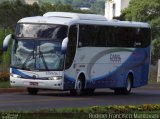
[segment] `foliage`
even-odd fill
[[[105,2],[101,0],[95,0],[92,5],[91,7],[91,11],[96,14],[104,14],[105,4]]]
[[[78,10],[82,7],[85,7],[90,8],[90,12],[93,13],[100,14],[104,14],[105,2],[105,0],[44,0],[46,1],[42,0],[39,0],[39,3],[42,5],[46,2],[54,4],[60,3],[65,5],[67,5],[65,4],[70,5],[74,8]]]
[[[133,113],[137,111],[141,112],[146,111],[160,111],[160,104],[143,104],[141,105],[117,105],[101,106],[95,106],[80,108],[61,108],[57,109],[55,108],[51,109],[53,108],[45,109],[40,109],[32,111],[23,111],[23,113],[34,113],[38,114],[39,112],[39,114],[46,113],[54,113],[59,114],[57,113],[63,114],[67,114],[65,113],[71,114],[78,113],[76,114],[81,113],[96,113],[94,114],[98,113],[102,114],[109,113]]]
[[[44,3],[41,7],[42,13],[46,13],[48,11],[66,11],[64,12],[74,11],[74,9],[69,5],[64,5],[60,3],[58,4],[53,5],[49,3]]]
[[[10,76],[9,72],[5,71],[7,72],[1,72],[0,75],[0,82],[8,81],[9,80],[9,76]]]
[[[3,40],[7,34],[11,34],[13,31],[9,28],[0,28],[0,72],[3,71],[8,71],[9,69],[8,68],[10,60],[10,54],[11,46],[10,48],[11,44],[10,43],[7,51],[8,52],[3,53],[2,48]]]
[[[35,3],[32,5],[24,4],[24,0],[22,3],[20,0],[14,0],[16,1],[10,0],[12,1],[6,1],[6,0],[0,4],[0,70],[7,71],[10,63],[10,44],[7,52],[2,54],[2,47],[3,41],[6,35],[13,33],[13,29],[14,29],[16,24],[18,20],[24,17],[37,16],[42,15],[47,12],[50,11],[59,11],[74,12],[78,12],[89,13],[82,11],[73,9],[69,4],[66,5],[61,3],[57,3],[53,5],[49,3],[45,3],[41,5],[41,6],[36,3]]]
[[[136,118],[135,115],[136,114],[141,114],[139,115],[145,114],[145,115],[147,114],[156,118],[159,118],[160,109],[160,105],[158,104],[145,104],[141,105],[134,106],[134,105],[119,106],[115,105],[111,106],[95,106],[83,108],[72,108],[54,109],[45,109],[33,111],[16,111],[14,110],[6,112],[2,112],[5,114],[12,115],[12,117],[16,116],[17,114],[18,118],[29,119],[33,118],[36,119],[49,119],[53,118],[62,119],[81,119],[92,118],[96,118],[100,119],[109,117],[110,114],[110,118],[122,117],[126,119],[127,118],[129,118],[129,116],[125,117],[125,115],[132,115],[132,118]]]
[[[0,89],[1,87],[0,91],[6,90],[7,87],[7,89],[11,88],[9,79],[8,81],[0,81]]]
[[[149,21],[158,17],[159,17],[160,13],[160,4],[159,0],[131,0],[129,4],[128,8],[127,8],[123,11],[122,12],[127,20],[140,21],[148,22]]]
[[[160,16],[156,18],[149,21],[149,22],[152,27],[152,32],[153,38],[154,40],[158,38],[159,40],[160,36]]]
[[[35,3],[32,5],[24,4],[18,0],[17,0],[14,2],[7,1],[0,4],[0,26],[4,27],[8,27],[13,29],[15,26],[16,22],[20,19],[24,17],[39,15],[40,15],[41,11],[39,5],[36,3]]]
[[[160,32],[159,29],[156,29],[159,27],[160,19],[160,4],[159,0],[131,0],[129,4],[128,8],[127,8],[122,11],[122,15],[126,20],[133,21],[147,22],[150,23],[151,27],[152,27],[153,39],[158,37],[160,36]]]
[[[6,28],[8,27],[14,29],[15,26],[18,20],[24,17],[37,16],[42,15],[47,12],[50,11],[57,11],[74,12],[81,12],[85,13],[84,11],[81,11],[73,8],[70,3],[71,1],[68,0],[68,3],[63,5],[64,1],[60,2],[55,2],[55,4],[48,3],[43,1],[43,4],[39,5],[40,4],[35,3],[32,5],[27,4],[23,4],[22,0],[16,0],[14,1],[5,1],[0,4],[0,26]],[[73,1],[71,2],[73,3]],[[89,12],[85,12],[87,13]]]
[[[159,0],[131,0],[129,4],[128,8],[124,9],[122,12],[121,18],[122,17],[127,20],[132,21],[148,22],[151,26],[152,32],[152,36],[153,40],[156,40],[152,42],[153,46],[152,55],[152,64],[155,60],[156,62],[158,58],[160,58],[159,52],[159,48],[160,48],[158,44],[159,44],[159,40],[157,39],[160,39],[160,4]]]
[[[155,64],[155,61],[158,59],[160,59],[160,38],[158,39],[156,39],[152,41],[152,64]]]

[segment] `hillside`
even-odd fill
[[[88,8],[90,9],[92,13],[100,14],[104,14],[105,2],[107,0],[44,0],[46,1],[42,0],[38,0],[39,4],[43,4],[44,2],[48,2],[54,4],[58,3],[67,4],[71,5],[73,8],[78,9],[82,8],[83,7]]]
[[[58,3],[67,4],[71,5],[74,9],[87,8],[89,8],[92,13],[99,14],[104,14],[105,2],[107,0],[37,0],[40,5],[41,5],[47,2],[47,3],[56,4]],[[8,1],[6,0],[0,0],[0,3]],[[24,3],[25,0],[19,0]],[[16,1],[14,0],[7,0],[10,1]]]

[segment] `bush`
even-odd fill
[[[160,38],[153,40],[152,43],[152,50],[151,55],[152,59],[151,57],[151,63],[153,64],[157,64],[155,63],[159,60],[157,59],[160,59]]]
[[[0,82],[4,81],[8,81],[9,80],[9,76],[10,76],[9,72],[5,71],[7,72],[4,72],[0,73]]]

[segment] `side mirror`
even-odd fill
[[[13,37],[13,36],[14,35],[10,34],[6,36],[3,42],[3,51],[7,51],[8,46],[9,42]]]
[[[65,54],[67,49],[68,42],[68,38],[65,38],[62,42],[61,50],[63,54]]]

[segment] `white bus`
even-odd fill
[[[71,94],[75,94],[80,95],[87,92],[92,94],[96,88],[108,88],[113,89],[116,93],[129,94],[132,88],[142,86],[147,84],[149,76],[150,52],[151,31],[150,26],[146,23],[124,21],[112,20],[114,21],[109,21],[102,15],[55,12],[49,12],[41,16],[23,18],[18,21],[14,35],[7,35],[3,44],[4,51],[7,49],[8,42],[12,39],[11,63],[10,70],[10,82],[11,86],[26,87],[28,90],[29,94],[37,94],[39,89],[69,90]]]

